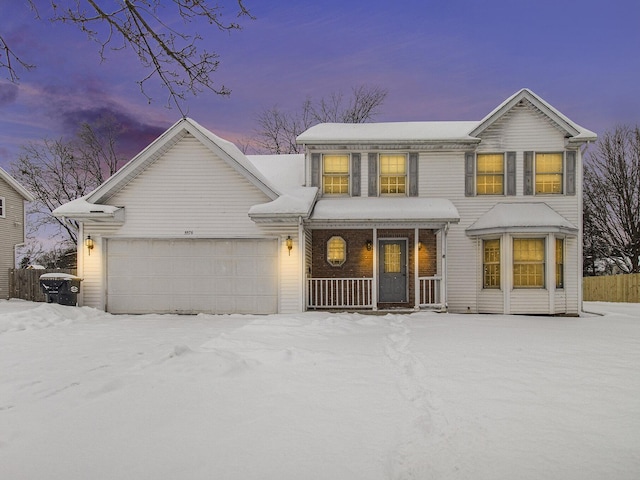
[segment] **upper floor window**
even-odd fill
[[[545,240],[542,238],[517,238],[513,240],[513,281],[514,288],[544,288],[545,266]]]
[[[391,194],[406,194],[407,178],[407,166],[406,155],[398,154],[381,154],[379,163],[380,167],[380,195]]]
[[[5,218],[5,199],[4,197],[0,197],[0,218]]]
[[[349,155],[331,154],[327,155],[323,155],[322,178],[324,194],[334,194],[349,195]]]
[[[504,195],[504,180],[505,176],[504,161],[504,154],[477,154],[477,161],[476,188],[476,195]]]
[[[535,194],[563,194],[563,153],[536,153],[535,158]]]

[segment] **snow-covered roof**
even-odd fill
[[[124,222],[124,208],[109,205],[92,203],[87,200],[88,196],[84,196],[67,203],[57,208],[52,212],[55,217],[66,217],[84,221],[95,221]]]
[[[249,216],[255,223],[274,222],[285,222],[296,221],[301,217],[304,219],[308,218],[313,208],[318,191],[318,187],[296,187],[288,190],[277,199],[267,203],[252,206],[249,211]]]
[[[557,232],[575,236],[579,229],[545,203],[538,203],[498,203],[465,230],[468,236],[473,236],[507,232],[521,232],[542,233]]]
[[[352,124],[334,123],[326,123],[317,125],[310,128],[297,137],[297,143],[302,144],[360,143],[414,143],[451,142],[478,143],[479,139],[471,137],[468,133],[478,125],[478,121],[444,121],[442,122],[397,122]]]
[[[275,154],[271,155],[247,155],[246,157],[263,176],[270,183],[281,191],[285,191],[301,187],[304,183],[304,166],[305,158],[304,154]]]
[[[30,192],[28,191],[6,171],[0,167],[0,177],[7,183],[27,201],[34,201],[34,198]]]
[[[311,217],[311,221],[320,223],[343,222],[384,222],[421,224],[432,223],[440,224],[449,222],[457,223],[461,217],[452,202],[446,199],[438,198],[408,197],[350,197],[348,198],[325,198],[317,201]]]
[[[308,129],[297,137],[297,143],[308,145],[358,144],[435,144],[441,143],[470,144],[479,144],[481,134],[520,102],[526,100],[543,113],[567,134],[569,143],[579,144],[598,139],[594,132],[578,125],[530,90],[523,88],[508,98],[480,121],[445,121],[366,123],[359,124],[329,123],[319,124]]]

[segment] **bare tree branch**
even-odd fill
[[[35,66],[27,63],[22,60],[16,55],[2,36],[0,36],[0,70],[6,70],[8,77],[11,82],[15,83],[19,82],[18,67],[26,70],[32,70]]]
[[[150,79],[157,78],[168,91],[168,103],[176,106],[182,111],[181,104],[188,94],[196,95],[206,89],[221,95],[229,95],[230,90],[223,85],[217,86],[212,76],[219,66],[219,55],[208,48],[202,48],[203,37],[199,32],[190,32],[196,23],[203,21],[221,31],[229,32],[241,29],[240,23],[224,19],[225,10],[220,2],[201,0],[115,0],[108,2],[104,0],[49,0],[52,11],[50,21],[75,25],[91,39],[99,44],[99,55],[104,61],[107,50],[117,50],[128,49],[134,52],[147,72],[138,83],[142,92],[148,100],[152,100],[145,86]],[[6,70],[12,82],[18,82],[15,62],[28,69],[33,66],[22,61],[10,48],[4,39],[0,37],[0,68]],[[254,19],[244,4],[243,0],[234,0],[235,17]],[[40,18],[41,3],[34,0],[27,0],[37,18]],[[178,29],[172,26],[176,18],[180,19],[184,28]]]
[[[78,223],[68,219],[64,220],[52,215],[53,210],[64,204],[87,194],[96,188],[118,169],[123,160],[117,153],[116,143],[119,127],[113,118],[104,118],[93,124],[82,124],[75,138],[69,141],[46,139],[40,143],[30,143],[22,147],[22,152],[11,166],[11,174],[33,194],[36,200],[29,205],[29,224],[33,227],[28,236],[35,236],[42,228],[53,229],[60,235],[64,243],[77,243]]]
[[[336,91],[316,101],[308,98],[304,101],[299,111],[292,113],[285,112],[276,106],[264,110],[257,115],[256,120],[258,126],[256,130],[255,143],[259,151],[279,154],[300,153],[302,147],[296,144],[296,137],[315,124],[324,123],[364,123],[372,120],[377,114],[387,95],[387,90],[380,87],[362,85],[353,88],[347,104],[342,93]]]

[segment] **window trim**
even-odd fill
[[[534,290],[541,290],[546,289],[546,281],[547,265],[548,261],[546,249],[547,249],[547,236],[524,236],[522,237],[512,237],[511,246],[512,260],[511,258],[512,270],[512,285],[513,289]],[[543,257],[542,261],[522,261],[516,262],[515,248],[516,242],[524,240],[536,240],[542,242],[542,249]],[[541,285],[519,285],[516,281],[516,265],[541,265],[542,267],[541,277],[542,283]]]
[[[321,187],[322,195],[333,196],[351,196],[351,175],[352,171],[351,160],[351,155],[348,153],[323,153],[321,157],[321,164],[320,173]],[[329,156],[342,156],[347,158],[347,170],[345,174],[325,174],[325,157]],[[326,188],[325,177],[345,177],[347,181],[347,192],[342,193],[336,193],[328,192],[324,189]]]
[[[555,248],[554,252],[555,262],[555,289],[565,289],[565,277],[566,247],[565,238],[557,237],[555,239]],[[559,260],[558,256],[558,245],[562,246],[560,250],[561,257]]]
[[[488,238],[482,239],[482,281],[483,289],[490,290],[501,290],[502,286],[502,269],[501,254],[502,240],[499,238]],[[498,255],[497,261],[491,262],[486,261],[486,242],[498,242],[497,256]],[[493,285],[487,282],[487,265],[497,265],[497,280],[497,285]],[[494,278],[496,275],[493,274]]]
[[[333,267],[341,267],[346,262],[347,256],[347,242],[343,237],[338,235],[334,235],[327,240],[326,245],[326,260],[329,265]],[[337,259],[337,261],[332,261],[331,257],[332,255],[332,251],[331,244],[335,241],[340,241],[342,246],[343,251],[343,255],[341,259]]]
[[[385,152],[385,153],[378,153],[378,170],[377,174],[378,184],[378,196],[390,196],[405,197],[409,195],[409,157],[408,153]],[[383,193],[382,188],[382,177],[394,177],[398,178],[402,176],[398,175],[382,174],[382,158],[385,156],[400,156],[404,157],[404,191],[401,193]]]
[[[505,152],[482,152],[480,153],[476,153],[475,162],[475,194],[478,196],[505,196],[506,192],[506,183],[507,179],[506,164],[506,157],[507,157]],[[502,156],[502,193],[480,193],[479,189],[479,185],[478,181],[481,176],[495,176],[498,174],[492,173],[480,173],[479,162],[481,156]]]
[[[533,155],[533,191],[534,195],[538,196],[553,195],[551,196],[566,195],[566,187],[565,183],[566,179],[566,158],[565,151],[535,151]],[[560,182],[560,192],[538,192],[538,173],[537,169],[538,165],[538,155],[560,155],[561,159]],[[557,172],[546,172],[539,175],[557,175]]]

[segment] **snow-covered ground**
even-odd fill
[[[0,480],[27,480],[297,479],[518,479],[640,479],[640,305],[587,303],[590,313],[578,318],[438,314],[434,313],[377,316],[320,313],[268,316],[113,316],[91,309],[13,301],[0,301]]]

